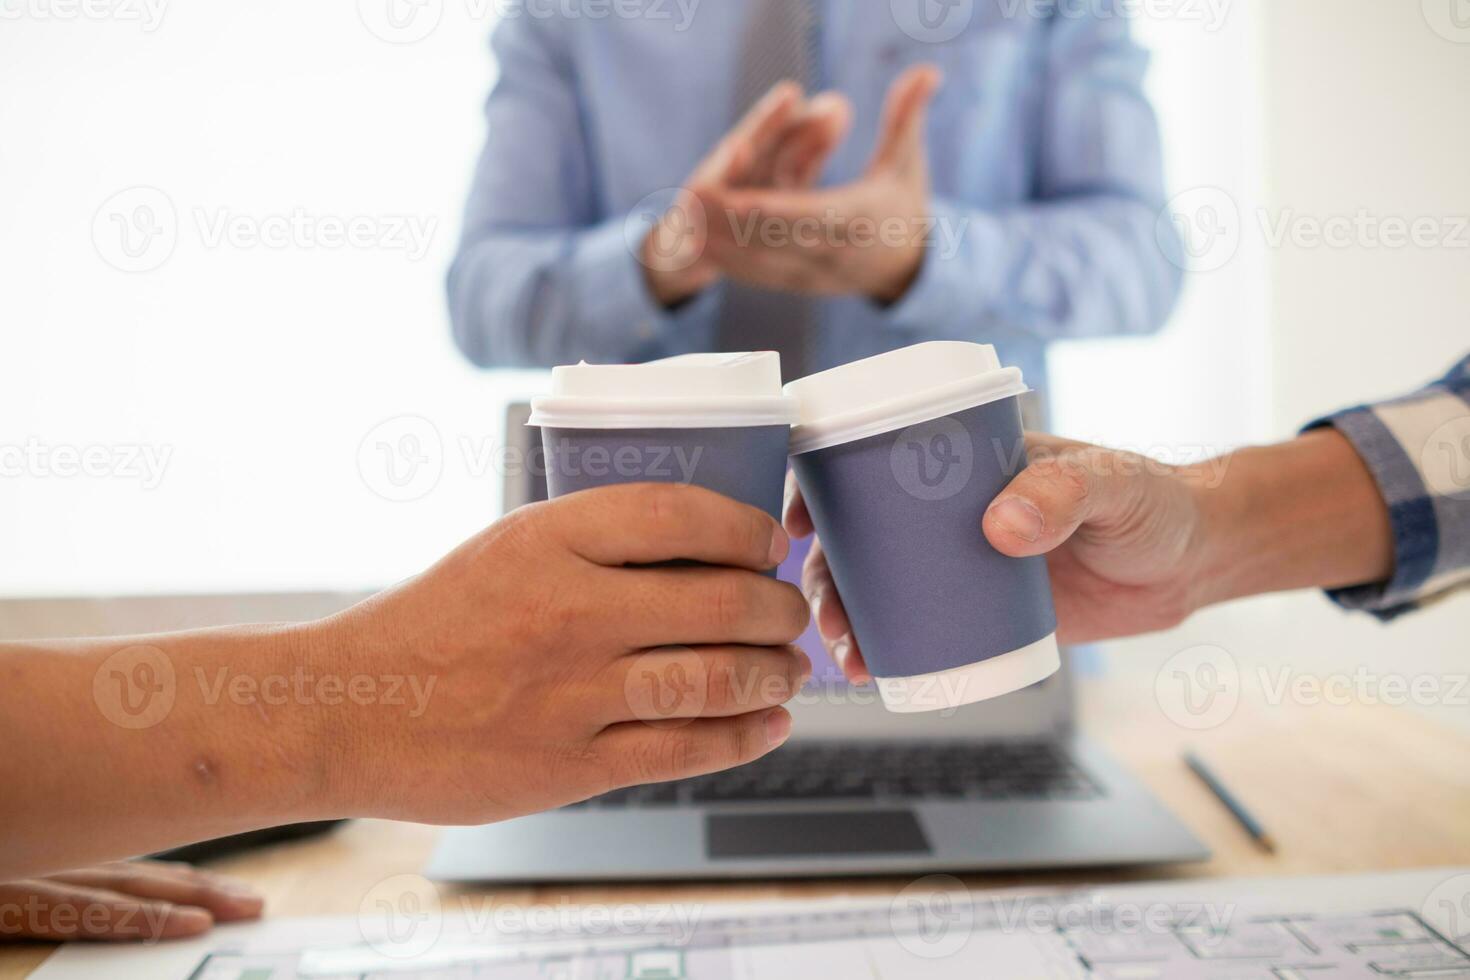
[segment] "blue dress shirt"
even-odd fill
[[[907,295],[886,308],[859,296],[823,300],[811,355],[819,368],[933,338],[994,342],[1007,362],[1022,367],[1033,388],[1044,385],[1044,346],[1049,340],[1151,332],[1165,322],[1182,279],[1160,240],[1173,226],[1157,220],[1165,204],[1157,120],[1141,88],[1149,57],[1131,38],[1128,14],[1108,0],[1086,5],[977,0],[961,34],[943,43],[915,39],[899,25],[894,9],[935,0],[814,0],[821,11],[820,86],[845,92],[855,108],[851,135],[829,163],[822,184],[836,185],[860,177],[873,147],[886,88],[904,68],[925,61],[940,65],[945,80],[931,108],[927,138],[935,219],[958,235],[949,250],[937,242]],[[670,312],[648,295],[627,218],[650,193],[676,188],[730,127],[745,5],[737,0],[567,0],[546,4],[527,0],[497,26],[492,42],[501,75],[487,103],[488,134],[468,201],[460,250],[448,277],[449,302],[456,341],[469,359],[486,366],[546,366],[578,360],[624,363],[709,348],[715,342],[722,289],[717,286]]]

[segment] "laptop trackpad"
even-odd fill
[[[730,814],[708,814],[705,825],[708,858],[718,859],[895,854],[928,854],[932,850],[913,812],[908,810],[882,810],[878,811],[849,811]]]

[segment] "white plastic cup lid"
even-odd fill
[[[584,363],[553,368],[550,394],[533,399],[530,426],[568,429],[689,428],[721,428],[793,424],[798,416],[795,399],[782,391],[779,353],[773,352],[719,354],[690,354],[637,365],[593,365]]]
[[[799,418],[792,435],[791,452],[799,455],[919,424],[1027,392],[1020,368],[1003,367],[993,346],[959,341],[934,341],[902,348],[835,368],[789,383],[784,390],[799,403]]]

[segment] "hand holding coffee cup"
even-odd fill
[[[889,710],[913,712],[953,708],[1009,693],[1044,679],[1059,667],[1051,593],[1044,558],[1009,558],[994,550],[977,531],[988,505],[1026,464],[1018,398],[1027,391],[1018,369],[1002,368],[992,346],[938,341],[888,353],[794,382],[786,389],[800,401],[801,420],[792,432],[793,466],[802,492],[789,517],[793,534],[815,528],[822,546],[808,575],[820,575],[824,557],[834,586],[841,595],[854,638]],[[819,629],[831,637],[842,612],[817,609]]]

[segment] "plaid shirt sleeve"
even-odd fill
[[[1385,621],[1418,608],[1458,588],[1470,585],[1470,357],[1464,358],[1443,378],[1412,394],[1380,404],[1351,408],[1310,424],[1307,429],[1331,425],[1343,434],[1365,460],[1388,506],[1394,536],[1395,570],[1390,581],[1330,591],[1329,596],[1344,608],[1367,611]]]

